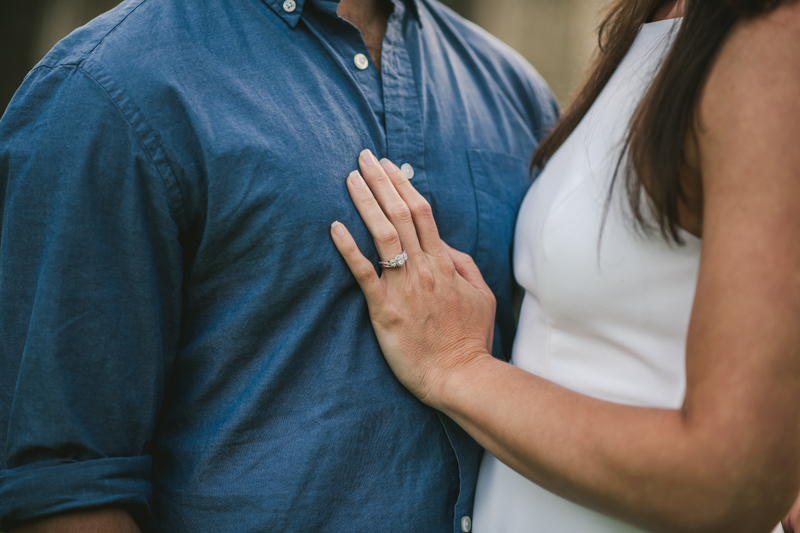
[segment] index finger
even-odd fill
[[[409,207],[398,193],[375,156],[368,150],[364,150],[359,157],[359,164],[364,179],[367,183],[374,198],[378,203],[385,216],[393,225],[399,235],[403,247],[410,257],[414,257],[422,253],[412,215]],[[354,202],[358,203],[354,197]]]
[[[442,244],[429,202],[419,193],[406,176],[393,162],[385,158],[380,160],[381,165],[394,186],[396,191],[409,207],[412,215],[421,247],[426,253],[434,255],[446,254]]]

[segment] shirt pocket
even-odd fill
[[[510,356],[516,327],[513,309],[513,288],[514,284],[512,267],[513,237],[517,214],[524,196],[532,182],[528,159],[514,155],[486,150],[470,149],[467,153],[475,191],[478,217],[476,246],[474,258],[488,284],[492,289],[497,300],[497,326],[493,351],[495,355],[503,355],[507,360]]]

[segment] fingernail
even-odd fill
[[[375,157],[369,149],[367,149],[362,151],[360,155],[364,161],[366,165],[374,165],[377,163],[377,159]]]
[[[390,160],[386,158],[381,158],[380,163],[383,168],[386,172],[393,171],[397,169],[396,165],[393,164]]]
[[[366,185],[361,175],[358,171],[353,171],[349,176],[351,181],[356,188],[363,189]]]
[[[340,222],[336,221],[331,226],[334,233],[339,237],[344,237],[345,233],[345,231],[344,227]]]

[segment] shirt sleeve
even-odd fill
[[[529,95],[527,106],[534,134],[537,140],[537,144],[542,142],[547,136],[558,120],[561,112],[560,106],[552,91],[542,76],[528,63],[523,60],[522,69],[525,74],[526,86],[525,94]]]
[[[177,348],[180,320],[182,261],[178,225],[173,217],[175,200],[143,142],[141,132],[96,80],[77,66],[39,67],[26,79],[0,122],[0,437],[0,531],[20,522],[75,509],[109,505],[127,508],[141,524],[148,519],[152,497],[150,445],[165,386]]]

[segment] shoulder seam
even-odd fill
[[[118,110],[121,115],[132,130],[158,175],[170,201],[170,209],[176,222],[183,231],[188,228],[186,217],[185,198],[181,187],[176,178],[174,181],[179,198],[179,206],[172,206],[172,196],[170,193],[171,188],[162,170],[142,137],[131,119],[104,85],[98,81],[95,77],[82,66],[83,60],[80,64],[62,65],[59,67],[72,67],[84,74],[90,80],[98,86]],[[143,119],[144,126],[150,131],[156,134],[155,130]],[[167,157],[163,156],[165,160],[169,161]]]
[[[93,53],[104,41],[108,36],[112,33],[134,12],[147,0],[142,0],[131,9],[110,30],[104,34],[102,38],[88,51],[86,55]]]

